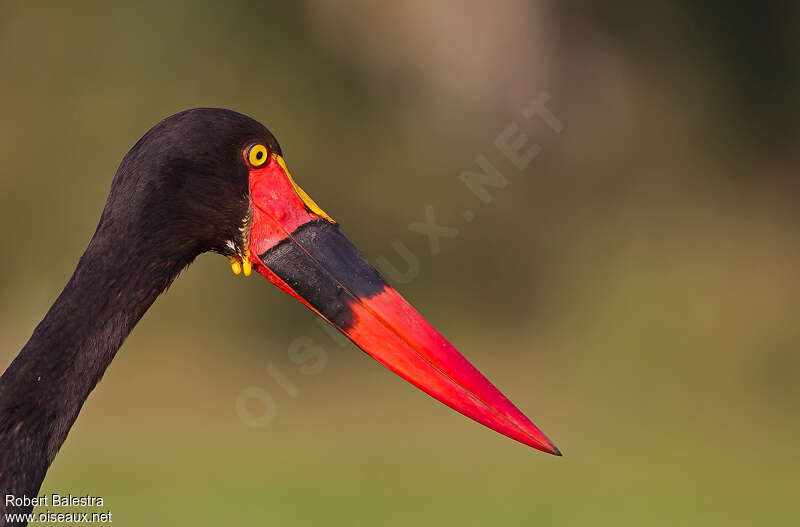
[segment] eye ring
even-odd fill
[[[254,144],[249,147],[246,154],[246,159],[249,165],[254,168],[258,168],[264,165],[268,160],[270,156],[269,154],[269,150],[264,144]]]

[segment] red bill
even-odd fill
[[[395,373],[453,409],[502,434],[542,451],[557,455],[562,455],[553,443],[399,294],[389,286],[367,260],[341,232],[338,226],[293,180],[280,155],[264,151],[265,161],[253,164],[257,156],[247,149],[242,153],[250,165],[250,185],[252,205],[249,239],[249,255],[243,264],[247,275],[251,266],[282,290],[303,303],[351,339],[356,345]]]

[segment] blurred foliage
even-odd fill
[[[278,136],[294,176],[372,260],[382,255],[394,259],[390,241],[403,241],[420,260],[420,276],[398,288],[557,442],[567,455],[560,459],[540,455],[467,421],[413,389],[352,348],[334,343],[304,308],[258,278],[236,279],[220,256],[202,256],[141,321],[89,401],[46,480],[42,491],[102,495],[120,525],[228,525],[234,523],[297,525],[745,525],[796,522],[799,342],[795,303],[800,291],[796,164],[799,107],[797,9],[792,3],[592,2],[402,3],[310,0],[304,3],[145,2],[123,8],[98,1],[64,8],[3,1],[0,18],[0,234],[0,368],[12,360],[67,280],[95,227],[115,168],[128,148],[156,121],[196,105],[229,107],[260,119]],[[268,428],[247,428],[234,411],[237,396],[247,386],[263,387],[276,399],[277,415]],[[543,152],[520,173],[497,153],[492,142],[509,123],[517,123]],[[512,181],[482,205],[458,179],[484,154]],[[285,354],[290,341],[308,334],[329,352],[329,365],[320,376],[305,377]],[[457,239],[442,239],[442,253],[431,257],[425,237],[407,230],[432,205],[440,223],[461,229]],[[521,117],[522,109],[544,90],[565,129],[559,134]],[[297,388],[295,398],[280,388],[266,370],[277,367]],[[462,220],[466,208],[476,213],[472,223]]]

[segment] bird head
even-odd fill
[[[202,252],[213,251],[228,257],[233,273],[249,276],[253,270],[302,303],[351,339],[356,345],[398,375],[455,410],[511,438],[545,452],[561,455],[553,443],[381,277],[368,261],[342,233],[337,223],[300,187],[289,172],[276,138],[258,121],[226,109],[195,109],[176,114],[153,127],[128,153],[120,166],[99,229],[122,229],[134,222],[143,243],[184,266]]]

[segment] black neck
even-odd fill
[[[160,293],[167,287],[186,262],[178,263],[154,260],[123,243],[110,243],[97,234],[85,252],[68,284],[35,330],[31,338],[0,379],[0,498],[7,494],[36,496],[49,466],[66,437],[84,402],[103,374],[127,335]],[[5,499],[0,501],[0,527],[4,523]],[[29,512],[31,507],[10,508],[14,512]]]

